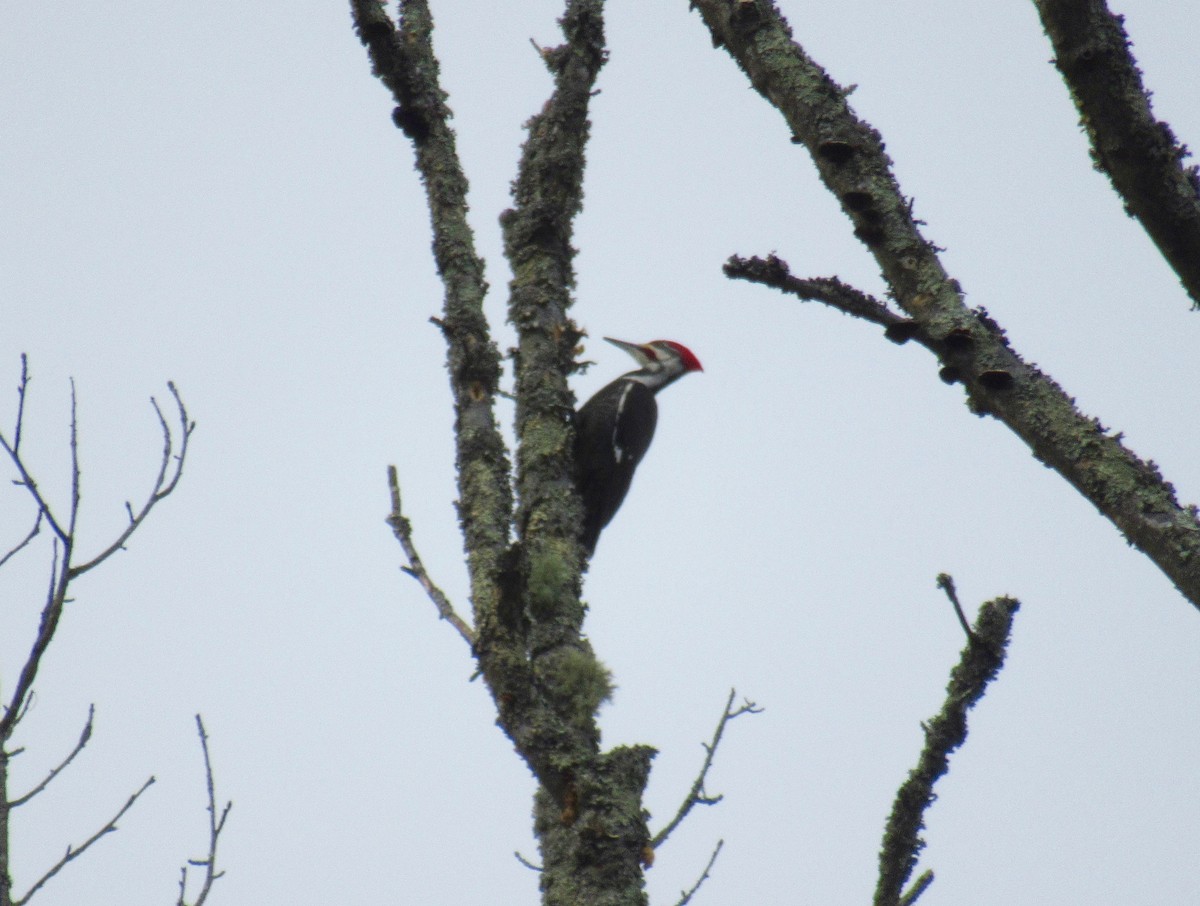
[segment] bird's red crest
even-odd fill
[[[657,340],[653,343],[661,343],[671,347],[678,353],[685,367],[686,371],[703,371],[703,367],[697,357],[685,346],[677,342],[668,340]]]

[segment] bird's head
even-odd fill
[[[697,357],[686,347],[679,343],[668,340],[657,340],[644,344],[636,344],[609,337],[603,339],[631,355],[641,366],[637,374],[641,380],[653,389],[658,390],[687,373],[693,371],[703,371],[703,367]]]

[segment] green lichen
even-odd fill
[[[529,610],[535,618],[544,619],[560,611],[574,599],[572,571],[564,558],[552,547],[543,547],[530,556],[527,588]]]
[[[564,710],[580,719],[590,719],[602,705],[610,700],[615,688],[610,670],[589,651],[575,648],[567,648],[555,654],[543,672],[543,678],[552,684],[553,694],[562,703]]]

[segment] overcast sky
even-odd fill
[[[31,356],[25,451],[48,496],[65,507],[70,376],[76,380],[84,477],[83,554],[106,545],[152,480],[161,444],[149,400],[174,379],[199,426],[183,482],[121,555],[79,581],[18,738],[11,794],[22,793],[71,748],[93,701],[97,733],[70,771],[14,818],[16,890],[93,831],[152,773],[159,780],[113,834],[39,893],[37,904],[173,904],[180,863],[205,852],[204,778],[192,715],[206,717],[220,796],[234,800],[214,903],[536,903],[538,878],[511,855],[539,858],[528,826],[533,782],[500,730],[465,646],[406,575],[387,525],[386,465],[396,463],[426,565],[464,611],[469,609],[455,511],[450,407],[426,212],[408,147],[341,2],[8,4],[0,36],[0,426],[12,431],[20,352]],[[882,825],[964,641],[934,576],[951,571],[968,606],[1005,592],[1023,601],[1007,670],[973,716],[971,737],[939,789],[921,862],[939,875],[922,904],[1199,902],[1200,615],[1145,558],[999,423],[971,416],[923,348],[889,344],[875,327],[721,276],[727,255],[779,253],[798,275],[836,275],[872,293],[884,291],[875,266],[786,128],[681,1],[609,5],[610,56],[594,105],[574,311],[596,365],[574,383],[581,399],[631,365],[599,336],[684,341],[706,366],[661,396],[658,436],[587,577],[588,635],[620,687],[601,717],[606,741],[659,747],[646,803],[659,829],[686,793],[730,687],[766,708],[731,725],[708,786],[725,801],[693,815],[647,873],[652,903],[669,904],[698,876],[718,838],[727,844],[697,903],[866,903],[874,886]],[[1200,499],[1195,383],[1200,315],[1088,158],[1085,140],[1030,3],[787,1],[783,5],[803,46],[853,93],[852,106],[883,133],[898,179],[971,304],[987,307],[1023,354],[1164,471],[1186,502]],[[436,38],[493,293],[488,306],[499,343],[509,344],[498,225],[526,119],[543,104],[551,83],[530,43],[556,44],[560,3],[435,2]],[[1161,116],[1185,142],[1200,143],[1195,10],[1185,4],[1116,0]],[[35,627],[51,553],[43,544],[0,573],[0,691],[11,688]],[[20,538],[34,516],[20,488],[0,493],[2,547]]]

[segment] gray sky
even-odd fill
[[[538,859],[529,829],[531,780],[500,731],[464,645],[406,576],[386,524],[385,465],[397,464],[426,565],[465,611],[466,583],[454,513],[450,406],[439,334],[426,321],[440,307],[423,202],[408,148],[341,3],[127,3],[14,5],[5,11],[0,45],[0,423],[11,428],[21,351],[31,356],[27,451],[46,492],[65,501],[68,376],[77,380],[84,480],[83,552],[107,544],[156,470],[158,431],[147,398],[176,380],[199,426],[184,482],[121,556],[79,582],[17,743],[13,793],[37,781],[74,743],[90,702],[97,704],[97,734],[71,771],[15,818],[17,890],[102,823],[150,773],[160,780],[112,835],[40,893],[39,904],[174,903],[179,864],[204,852],[203,780],[192,715],[206,717],[221,796],[235,799],[214,903],[536,903],[537,878],[511,852]],[[577,319],[594,336],[685,341],[707,369],[663,393],[658,437],[588,576],[589,636],[620,687],[601,717],[606,742],[659,746],[646,804],[660,828],[686,792],[731,685],[767,709],[731,726],[708,788],[727,797],[680,829],[647,875],[653,903],[672,903],[700,872],[717,838],[727,843],[698,903],[866,902],[873,887],[882,825],[964,640],[933,578],[951,571],[968,606],[1005,592],[1023,600],[1009,667],[982,705],[932,811],[922,863],[939,873],[923,904],[1196,902],[1200,791],[1194,768],[1200,697],[1200,617],[1156,569],[997,422],[972,417],[922,348],[888,344],[873,327],[721,276],[727,255],[779,253],[798,275],[837,275],[873,293],[883,290],[875,267],[781,122],[683,4],[612,3],[609,64],[600,76],[579,245]],[[972,304],[986,306],[1018,348],[1172,479],[1185,502],[1200,499],[1194,384],[1199,314],[1088,159],[1085,141],[1030,4],[784,2],[797,36],[884,136],[899,179]],[[472,190],[472,219],[489,266],[495,335],[508,344],[498,226],[527,117],[543,104],[550,82],[528,40],[556,44],[559,3],[435,3],[437,46]],[[1157,109],[1185,142],[1200,143],[1194,12],[1183,5],[1121,1]],[[0,573],[0,684],[10,689],[37,619],[50,552],[42,547]],[[629,367],[619,350],[591,341],[580,398]],[[18,488],[0,493],[5,538],[18,538],[33,517]]]

